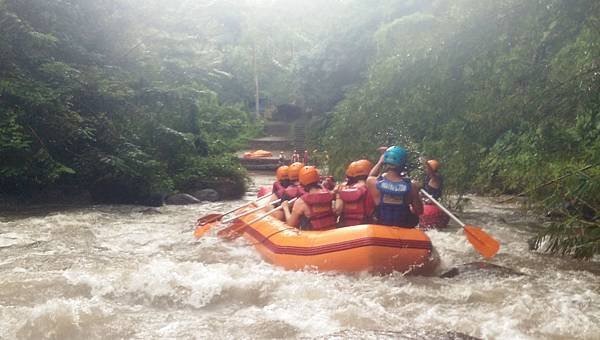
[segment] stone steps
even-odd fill
[[[289,150],[292,146],[292,144],[288,137],[284,137],[268,136],[270,137],[265,137],[249,140],[247,146],[249,150],[256,150],[260,149],[268,151],[275,150]]]
[[[285,153],[289,153],[289,151],[292,147],[292,142],[290,139],[290,123],[284,122],[275,122],[266,122],[264,126],[264,131],[267,136],[253,139],[248,141],[246,150],[253,151],[260,149],[272,152],[273,156],[271,157],[247,159],[248,158],[243,158],[243,151],[238,156],[238,157],[242,166],[249,170],[275,170],[279,165],[279,154],[282,150]]]
[[[266,122],[264,126],[264,129],[265,135],[269,136],[288,137],[290,133],[290,130],[291,126],[289,123],[285,122]]]
[[[305,131],[307,120],[303,119],[295,122],[293,131],[290,123],[282,122],[266,122],[264,126],[264,131],[267,136],[253,139],[248,141],[246,150],[253,151],[260,149],[272,152],[273,156],[269,157],[248,159],[243,157],[244,152],[241,152],[238,157],[242,166],[249,170],[275,170],[280,165],[279,160],[279,153],[283,151],[288,163],[295,148],[302,156],[305,148]]]
[[[293,148],[296,150],[302,155],[304,151],[306,146],[305,139],[305,133],[307,122],[306,118],[302,120],[297,120],[294,126],[293,137]]]
[[[273,159],[274,158],[258,158],[252,159],[240,158],[240,162],[242,166],[243,166],[248,170],[275,170],[279,167],[279,163],[277,158]]]

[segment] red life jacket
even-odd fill
[[[339,192],[340,196],[344,203],[342,214],[342,226],[350,226],[365,223],[369,214],[366,204],[368,193],[366,186],[362,186],[355,187],[348,187],[343,189]]]
[[[333,211],[332,206],[332,202],[335,198],[333,194],[328,191],[321,191],[323,192],[305,193],[302,197],[302,199],[308,207],[310,214],[308,218],[310,224],[313,230],[318,230],[336,226],[336,216]]]
[[[273,183],[272,192],[273,193],[277,196],[277,198],[281,199],[285,192],[286,188],[278,181],[277,181]]]
[[[304,189],[300,186],[291,184],[284,190],[284,198],[282,199],[288,200],[299,197],[302,197],[305,193]]]

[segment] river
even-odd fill
[[[499,205],[489,198],[471,197],[472,203],[460,216],[464,220],[481,226],[502,243],[501,250],[491,262],[527,274],[522,276],[496,275],[492,272],[468,273],[447,279],[435,277],[405,277],[398,273],[386,276],[344,275],[306,271],[286,271],[264,262],[242,238],[227,243],[209,233],[197,241],[192,238],[194,220],[208,212],[222,212],[251,199],[259,186],[272,180],[266,175],[254,175],[255,183],[244,200],[185,206],[165,206],[154,210],[136,206],[36,207],[0,215],[0,339],[68,339],[125,338],[129,339],[172,338],[188,339],[263,338],[400,338],[404,339],[472,337],[491,339],[598,339],[600,335],[600,286],[598,262],[581,262],[529,252],[526,241],[533,233],[536,221],[513,205]],[[459,227],[451,226],[445,231],[427,231],[442,259],[440,273],[457,265],[482,260],[467,241]]]

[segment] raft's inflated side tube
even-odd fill
[[[405,228],[366,224],[322,231],[301,231],[269,216],[244,228],[244,236],[258,251],[266,261],[290,270],[313,269],[320,271],[332,271],[350,273],[367,271],[373,273],[383,274],[395,271],[421,275],[432,274],[439,262],[429,238],[423,231],[412,228]],[[243,222],[248,222],[258,216],[256,213],[240,218]]]
[[[272,190],[267,187],[263,186],[262,186],[257,193],[257,198],[259,198],[272,193]]]
[[[427,229],[436,229],[443,228],[447,227],[450,219],[448,215],[445,213],[438,207],[434,204],[424,204],[423,206],[424,210],[422,215],[419,216],[419,227]]]

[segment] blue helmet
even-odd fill
[[[407,152],[404,148],[397,146],[390,146],[384,153],[384,163],[390,165],[397,166],[401,166],[405,164],[407,156]]]

